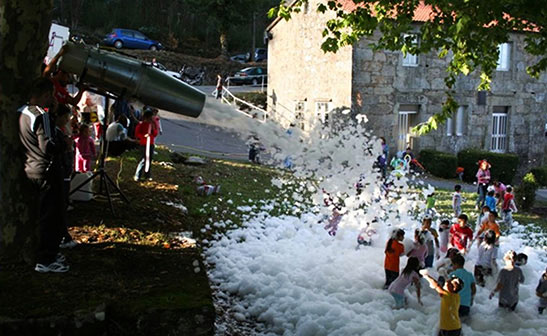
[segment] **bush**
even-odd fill
[[[539,186],[547,186],[547,166],[542,166],[544,167],[538,167],[534,168],[530,171],[534,176]]]
[[[514,154],[509,154],[495,153],[473,149],[468,149],[461,151],[457,154],[458,162],[458,166],[463,167],[464,169],[464,180],[467,182],[476,182],[476,173],[478,169],[478,160],[486,159],[491,165],[490,171],[492,180],[496,180],[496,179],[505,184],[511,184],[516,173],[519,162],[518,156]]]
[[[519,208],[526,211],[530,210],[533,206],[535,199],[536,190],[538,189],[538,185],[534,176],[532,173],[527,173],[524,177],[522,182],[516,190],[516,195],[515,199]]]
[[[455,155],[450,154],[433,150],[426,149],[419,152],[419,162],[423,165],[425,169],[435,176],[446,178],[451,178],[455,177],[456,173],[457,163],[457,159]]]
[[[266,92],[244,92],[242,93],[235,93],[235,96],[256,106],[263,109],[266,109],[267,97],[267,96]]]

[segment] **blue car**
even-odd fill
[[[157,41],[150,39],[143,34],[138,31],[127,29],[114,28],[103,40],[103,44],[109,46],[113,46],[117,49],[125,48],[138,49],[160,50],[164,48],[161,43]]]

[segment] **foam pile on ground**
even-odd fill
[[[371,246],[356,250],[357,230],[349,229],[343,230],[334,238],[327,235],[321,225],[317,224],[319,216],[307,214],[300,217],[270,217],[248,221],[244,228],[233,230],[213,244],[206,252],[207,261],[215,266],[208,274],[220,291],[238,298],[235,309],[239,317],[264,323],[262,333],[298,335],[433,335],[438,323],[439,298],[424,282],[423,307],[418,304],[413,293],[409,297],[409,308],[400,310],[393,310],[394,300],[387,292],[381,289],[384,281],[383,266],[383,247],[386,237],[384,232]],[[504,236],[501,241],[502,253],[510,248],[527,253],[530,261],[523,269],[527,281],[520,287],[520,302],[515,314],[497,310],[497,299],[489,300],[488,295],[495,282],[491,277],[484,288],[479,288],[472,311],[473,318],[462,327],[465,335],[538,335],[541,330],[547,330],[547,318],[537,315],[535,289],[540,273],[545,267],[543,252],[530,248],[525,248],[521,239]],[[476,260],[476,249],[472,249],[466,268],[472,271],[472,260]]]
[[[418,305],[414,296],[409,296],[409,308],[393,311],[394,300],[382,287],[384,280],[384,245],[391,231],[397,226],[407,230],[407,238],[412,239],[411,230],[419,226],[415,211],[423,207],[423,201],[418,203],[419,193],[410,193],[406,177],[395,180],[387,198],[377,172],[371,167],[381,151],[379,142],[367,134],[363,124],[356,121],[334,131],[318,127],[304,134],[297,129],[290,135],[271,124],[261,124],[251,119],[233,117],[233,113],[224,107],[208,115],[211,122],[241,130],[253,129],[271,151],[274,162],[281,163],[289,154],[295,166],[293,180],[281,177],[272,181],[279,199],[273,206],[291,204],[293,216],[272,217],[266,212],[269,208],[254,208],[254,213],[246,213],[243,226],[215,236],[204,252],[209,268],[208,273],[218,299],[229,299],[233,316],[239,321],[260,322],[259,331],[264,334],[305,335],[435,335],[439,317],[439,297],[424,284],[423,307]],[[520,303],[516,313],[505,313],[497,309],[497,300],[487,300],[494,281],[489,279],[486,289],[479,288],[472,311],[473,318],[462,327],[465,335],[538,335],[540,330],[547,330],[547,319],[538,317],[536,310],[537,299],[534,291],[540,274],[545,268],[545,250],[525,246],[517,226],[511,236],[502,238],[500,255],[510,248],[529,254],[529,263],[523,269],[527,281],[520,287]],[[377,237],[372,246],[356,249],[358,233],[368,222],[377,230]],[[339,206],[343,214],[336,237],[329,236],[324,228],[326,218],[332,214],[333,204]],[[322,189],[328,192],[332,201],[330,206],[324,206]],[[466,268],[472,270],[476,249],[470,252]],[[362,187],[361,194],[356,194],[355,185],[359,180]],[[241,207],[239,211],[250,211],[249,207]],[[402,258],[401,265],[406,265],[406,258]],[[304,194],[309,195],[309,203],[305,200]]]

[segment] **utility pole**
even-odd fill
[[[251,62],[254,62],[255,60],[256,40],[256,11],[253,11],[252,30],[252,43],[251,56],[250,58]]]

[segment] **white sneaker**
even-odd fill
[[[66,258],[63,254],[59,253],[58,252],[56,256],[56,261],[54,261],[58,263],[62,263],[66,262]]]
[[[68,271],[69,270],[69,266],[63,264],[58,262],[54,262],[46,266],[46,265],[41,264],[36,264],[35,269],[35,271],[42,273],[46,273],[50,272],[57,273],[63,273]]]

